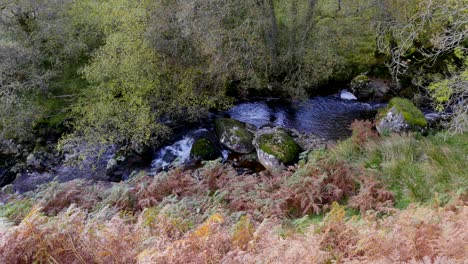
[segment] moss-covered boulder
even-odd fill
[[[376,128],[380,134],[384,134],[390,132],[405,132],[411,130],[419,130],[427,126],[427,121],[424,116],[420,109],[417,108],[410,100],[402,98],[394,98],[389,102],[388,106],[380,111],[377,117],[377,122]]]
[[[371,99],[373,100],[382,101],[386,99],[390,91],[390,85],[388,80],[381,79],[377,78],[370,78],[365,75],[357,75],[351,82],[350,87],[353,94],[360,100],[367,100]]]
[[[296,161],[301,151],[300,147],[290,135],[285,131],[281,129],[265,129],[258,132],[254,141],[259,161],[267,170],[274,171],[282,169],[286,165],[291,164]]]
[[[359,99],[368,99],[372,97],[374,92],[372,86],[369,84],[371,83],[369,77],[365,75],[359,75],[352,79],[350,86],[351,90],[355,96]]]
[[[252,152],[254,149],[252,142],[255,136],[246,128],[246,124],[236,120],[227,118],[219,118],[215,120],[215,126],[217,135],[221,144],[225,146],[229,149],[233,151],[238,153],[245,154]]]
[[[193,158],[203,160],[212,160],[216,159],[220,156],[220,152],[219,151],[215,146],[212,141],[206,138],[198,138],[194,143],[191,150],[190,154]]]

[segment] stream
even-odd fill
[[[333,95],[324,97],[317,97],[301,101],[290,102],[274,99],[242,103],[238,104],[223,114],[235,119],[254,126],[258,129],[265,126],[278,127],[289,129],[294,129],[302,133],[315,135],[326,140],[334,141],[344,139],[350,136],[351,132],[349,128],[350,124],[355,120],[361,120],[374,118],[378,110],[387,104],[377,103],[365,103],[352,100],[346,100],[340,99],[338,95]],[[203,124],[198,128],[190,131],[182,136],[172,144],[159,149],[155,154],[150,171],[154,173],[158,171],[166,169],[171,166],[190,164],[190,151],[195,140],[202,134],[207,134],[214,135],[211,119],[209,123]],[[230,153],[227,149],[222,149],[222,155],[223,159],[227,159]]]
[[[42,170],[29,169],[17,175],[14,185],[15,191],[21,193],[32,190],[38,186],[56,179],[63,182],[78,178],[83,179],[106,181],[118,181],[127,179],[133,171],[145,170],[150,175],[154,175],[159,172],[177,166],[181,166],[187,168],[200,166],[199,161],[192,159],[190,152],[195,141],[199,138],[206,138],[216,145],[219,156],[224,161],[229,160],[238,171],[247,170],[257,172],[264,168],[254,159],[247,159],[222,147],[218,140],[214,131],[214,117],[229,117],[250,124],[252,128],[273,127],[280,127],[292,130],[296,134],[312,136],[320,141],[333,141],[345,139],[351,134],[349,127],[352,122],[357,119],[373,119],[380,108],[385,107],[385,104],[360,102],[353,100],[342,100],[339,95],[312,98],[305,100],[292,102],[276,99],[260,100],[240,103],[225,112],[213,113],[212,118],[185,132],[174,138],[172,143],[155,151],[152,157],[146,157],[151,161],[151,165],[135,166],[129,161],[113,169],[109,173],[114,155],[117,151],[116,146],[102,146],[103,151],[96,150],[99,155],[81,160],[77,163],[67,164],[66,160],[83,156],[82,150],[78,148],[72,149],[71,153],[65,154],[65,158],[57,164],[52,163]]]

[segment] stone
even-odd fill
[[[353,94],[360,100],[365,100],[384,101],[386,100],[391,90],[391,88],[388,81],[383,79],[375,78],[370,78],[365,75],[358,75],[351,81],[350,88]]]
[[[125,162],[127,159],[127,157],[122,150],[117,152],[114,156],[107,161],[106,168],[106,175],[109,176],[111,181],[120,181],[124,175],[127,169],[126,166]]]
[[[15,193],[14,186],[13,184],[9,184],[5,186],[0,189],[0,193],[7,194],[13,194]]]
[[[345,90],[342,90],[340,94],[340,98],[343,100],[357,100],[357,97],[353,94]]]
[[[365,100],[369,99],[373,96],[374,92],[372,86],[369,84],[371,83],[369,77],[365,75],[358,75],[351,81],[350,88],[354,95],[355,95],[361,100]]]
[[[22,153],[22,146],[18,144],[17,144],[12,140],[5,140],[0,143],[0,156],[4,156],[17,157],[21,155]]]
[[[26,164],[29,169],[35,171],[42,172],[46,170],[48,168],[52,166],[53,160],[51,154],[44,151],[36,151],[29,154],[26,159]]]
[[[422,113],[412,102],[407,99],[401,98],[393,98],[389,103],[387,107],[380,111],[377,117],[376,122],[376,127],[380,135],[390,132],[398,133],[410,131],[419,131],[427,126],[427,121]]]
[[[203,160],[214,160],[220,157],[221,153],[216,148],[212,141],[207,138],[200,138],[196,140],[195,140],[194,144],[193,144],[191,149],[190,154],[193,158]]]
[[[252,143],[254,137],[253,133],[248,130],[245,123],[233,119],[225,118],[217,118],[215,122],[216,133],[221,144],[223,145],[232,151],[243,154],[247,154],[253,151],[254,147]]]
[[[283,169],[287,165],[294,163],[298,158],[301,151],[300,147],[290,135],[285,130],[276,128],[270,129],[268,127],[257,132],[254,142],[257,152],[259,162],[269,171],[278,171]]]

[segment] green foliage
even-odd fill
[[[16,224],[18,224],[29,213],[34,204],[33,200],[27,199],[16,199],[11,201],[10,200],[7,204],[1,205],[0,206],[0,218],[3,217]]]
[[[2,1],[0,21],[0,40],[3,56],[16,57],[18,64],[4,65],[11,59],[2,57],[1,137],[31,137],[31,126],[39,120],[54,127],[73,117],[76,136],[95,142],[124,143],[134,146],[163,142],[175,123],[196,121],[205,117],[209,110],[229,106],[232,101],[226,94],[244,97],[251,95],[304,97],[310,91],[328,82],[348,81],[355,75],[370,71],[375,64],[382,64],[385,57],[392,57],[388,64],[395,77],[407,72],[411,81],[429,89],[439,107],[453,105],[453,98],[463,98],[466,76],[466,46],[462,29],[466,27],[462,1],[447,1],[398,0],[373,2],[368,0],[328,1],[286,0],[256,1],[252,0],[210,1],[161,0],[157,1],[107,0],[98,2],[89,0]],[[459,127],[458,131],[465,130],[466,118],[457,113]],[[444,36],[451,36],[452,41],[444,42]]]
[[[92,59],[90,64],[83,68],[83,73],[86,79],[91,85],[75,108],[75,113],[80,117],[76,127],[78,131],[83,133],[88,139],[100,142],[126,142],[134,147],[146,144],[158,143],[166,137],[170,128],[159,121],[164,118],[175,120],[182,119],[186,121],[194,120],[205,115],[209,109],[218,106],[219,99],[215,94],[204,91],[197,80],[201,77],[201,72],[188,68],[173,68],[168,64],[150,47],[146,37],[150,4],[145,2],[139,3],[126,1],[114,0],[97,6],[91,1],[83,1],[79,5],[87,5],[91,8],[95,8],[97,23],[105,34],[106,44],[97,50]]]
[[[372,140],[365,144],[363,150],[358,152],[356,147],[351,151],[347,150],[353,145],[350,139],[338,144],[333,153],[336,159],[346,159],[353,163],[368,167],[380,172],[383,177],[379,178],[396,194],[396,205],[404,206],[412,202],[424,202],[434,198],[435,193],[445,197],[453,195],[458,190],[466,191],[468,187],[466,183],[468,176],[465,168],[466,160],[465,154],[468,150],[467,135],[447,135],[444,131],[426,138],[421,137],[393,135],[380,139]]]
[[[17,76],[24,76],[15,80],[15,87],[4,83],[0,84],[2,90],[10,89],[10,91],[0,95],[6,102],[1,105],[9,108],[9,113],[3,114],[14,122],[4,121],[1,130],[7,130],[3,136],[14,137],[24,140],[30,139],[33,127],[39,122],[54,128],[70,117],[69,112],[70,107],[76,100],[81,89],[86,85],[78,75],[77,70],[83,63],[93,49],[100,45],[100,35],[84,31],[83,25],[76,25],[73,21],[77,17],[70,10],[74,0],[62,0],[58,1],[42,0],[38,1],[22,0],[20,1],[3,1],[0,18],[0,45],[17,45],[16,52],[11,50],[1,53],[10,56],[22,55],[15,60],[20,64],[22,73],[16,72]],[[15,71],[15,65],[10,65],[1,69]],[[6,72],[2,72],[2,79],[7,80]],[[9,61],[2,59],[3,63]],[[10,92],[13,87],[15,92]]]
[[[441,111],[448,107],[452,108],[454,115],[450,128],[452,132],[462,133],[467,130],[466,105],[467,81],[462,77],[467,68],[466,45],[467,35],[466,31],[467,21],[466,1],[462,0],[447,1],[441,0],[428,1],[416,0],[407,1],[393,0],[385,3],[380,14],[381,18],[376,25],[378,32],[378,47],[380,52],[388,54],[391,58],[387,63],[394,80],[399,88],[408,86],[412,86],[420,91],[424,90],[432,96],[436,108]]]
[[[11,138],[25,140],[31,138],[32,128],[35,123],[42,117],[43,112],[40,106],[34,100],[37,95],[41,93],[46,84],[45,81],[48,77],[47,73],[36,68],[38,62],[35,51],[16,42],[5,41],[0,38],[0,140],[7,138]]]
[[[458,133],[465,133],[468,129],[468,120],[467,115],[468,107],[466,97],[468,94],[468,56],[466,48],[456,47],[453,52],[453,56],[451,56],[446,61],[448,76],[440,76],[440,74],[434,74],[427,77],[431,82],[428,87],[430,93],[435,102],[436,110],[443,111],[447,108],[451,108],[454,114],[450,126],[450,131]]]

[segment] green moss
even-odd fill
[[[365,75],[359,75],[355,77],[352,81],[354,83],[364,83],[369,81],[369,77]]]
[[[235,145],[236,144],[246,145],[250,145],[254,137],[254,135],[245,128],[245,124],[239,121],[233,119],[225,118],[220,118],[215,120],[215,127],[217,135],[221,138],[224,133],[228,142],[229,140],[229,144]]]
[[[291,136],[284,132],[276,132],[278,133],[267,134],[261,135],[258,141],[259,143],[259,148],[263,151],[278,158],[281,162],[287,164],[293,162],[298,156],[301,150],[301,149]]]
[[[205,138],[201,138],[201,139],[196,140],[192,147],[191,151],[191,155],[196,158],[199,158],[203,160],[212,160],[217,158],[218,154],[213,144],[210,140]]]
[[[226,130],[235,127],[245,128],[245,124],[239,121],[233,119],[227,118],[219,118],[215,120],[215,124],[216,132],[219,136],[220,135]],[[242,135],[244,134],[242,132],[238,132],[235,134]]]
[[[427,125],[427,121],[424,116],[422,112],[409,100],[404,98],[393,98],[389,103],[389,107],[394,107],[400,112],[401,112],[407,122],[411,125],[422,127],[428,126]]]

